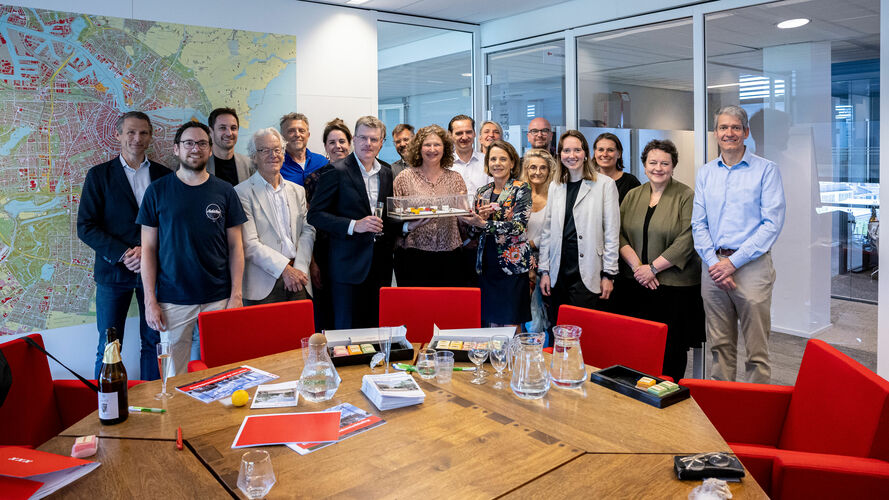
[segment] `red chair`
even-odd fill
[[[795,386],[782,386],[690,379],[679,381],[691,389],[691,394],[763,489],[773,498],[889,498],[889,382],[821,340],[810,340],[807,344]]]
[[[94,391],[78,380],[53,380],[46,355],[26,342],[24,338],[19,338],[0,345],[12,373],[12,387],[0,410],[0,445],[8,445],[37,447],[97,409],[99,402]],[[44,344],[40,334],[30,334],[29,337],[43,348]],[[132,387],[144,381],[130,380],[127,386]]]
[[[580,344],[585,363],[600,368],[606,368],[613,365],[620,364],[644,373],[666,378],[662,374],[663,362],[667,333],[667,325],[660,323],[594,310],[563,304],[559,309],[557,325],[575,325],[582,328]]]
[[[476,288],[457,288],[449,287],[435,288],[413,287],[385,287],[380,289],[380,299],[379,326],[406,326],[408,340],[412,342],[428,343],[433,335],[433,323],[444,329],[475,328],[481,327],[480,310],[480,290]]]
[[[312,300],[300,300],[296,301],[267,304],[201,313],[198,318],[200,341],[201,360],[190,361],[187,371],[192,372],[262,356],[301,348],[301,339],[315,334]]]

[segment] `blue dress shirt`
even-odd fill
[[[718,263],[717,249],[730,249],[736,252],[728,258],[737,269],[769,251],[782,229],[785,216],[785,202],[781,175],[775,163],[755,155],[746,149],[742,159],[739,163],[730,167],[724,164],[721,156],[705,164],[697,174],[692,222],[695,249],[708,267]]]
[[[304,187],[305,178],[313,172],[327,165],[329,162],[325,156],[311,152],[310,150],[306,149],[306,157],[305,166],[301,167],[288,153],[285,153],[284,162],[280,172],[283,178]]]

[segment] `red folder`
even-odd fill
[[[231,448],[237,448],[303,442],[333,442],[338,440],[339,432],[340,412],[307,412],[279,414],[255,415],[245,417]]]
[[[2,498],[41,498],[55,491],[88,473],[100,465],[96,462],[19,447],[0,447],[0,490]]]

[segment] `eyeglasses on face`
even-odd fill
[[[530,135],[534,135],[549,134],[552,130],[548,128],[543,128],[545,129],[531,129],[528,131]]]
[[[180,140],[179,145],[187,150],[191,150],[196,146],[201,150],[207,150],[210,146],[210,142],[205,140],[198,141],[190,140]]]

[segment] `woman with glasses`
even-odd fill
[[[537,265],[539,261],[539,241],[543,228],[544,212],[547,202],[548,190],[556,168],[556,163],[553,157],[545,150],[532,149],[527,152],[522,160],[523,164],[521,180],[528,183],[531,187],[532,207],[528,222],[528,239],[531,250],[531,266],[529,275],[531,290],[531,310],[532,318],[529,331],[536,332],[546,331],[550,327],[541,291],[538,286]]]
[[[456,217],[438,217],[405,222],[396,243],[394,265],[398,286],[461,286],[464,273],[461,268],[460,249],[462,243]],[[401,172],[394,182],[394,196],[399,197],[416,197],[432,199],[439,196],[466,194],[466,186],[462,176],[451,168],[454,161],[454,143],[450,135],[438,125],[430,125],[419,130],[412,139],[405,159],[410,167]]]
[[[611,133],[602,133],[595,140],[593,146],[594,163],[598,171],[606,175],[614,180],[618,191],[619,203],[622,203],[625,196],[632,189],[640,185],[640,181],[636,177],[629,173],[624,171],[624,165],[622,156],[623,152],[623,148],[621,142],[617,136]]]
[[[542,294],[548,301],[550,318],[556,319],[560,305],[566,304],[595,309],[599,301],[609,299],[618,269],[618,247],[620,223],[618,196],[614,181],[606,175],[597,175],[590,156],[589,146],[584,136],[578,130],[569,130],[562,135],[558,143],[559,166],[549,190],[540,242],[539,281]]]
[[[646,145],[642,154],[642,159],[649,182],[630,191],[621,206],[621,222],[620,245],[622,285],[618,308],[623,314],[668,324],[668,332],[664,358],[663,373],[678,380],[684,377],[687,361],[687,349],[701,345],[705,336],[704,310],[701,295],[701,261],[694,248],[691,225],[694,193],[693,189],[673,179],[673,173],[678,160],[678,151],[670,140],[653,140]]]
[[[248,142],[248,152],[256,167],[256,173],[235,187],[248,221],[243,226],[245,261],[243,288],[244,305],[249,305],[305,299],[311,291],[308,274],[315,236],[315,229],[306,223],[307,204],[304,187],[283,179],[280,173],[283,162],[286,142],[276,128],[268,128],[257,131]]]
[[[492,121],[485,121],[481,126],[479,133],[479,139],[480,153],[485,154],[489,146],[495,141],[501,140],[503,135],[502,128],[499,123]]]

